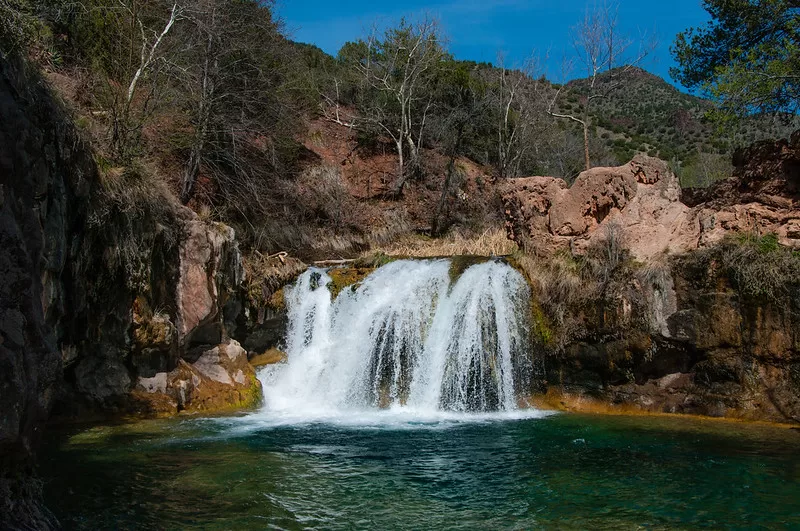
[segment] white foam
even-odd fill
[[[241,418],[242,424],[269,426],[321,423],[340,426],[390,428],[455,425],[470,422],[485,422],[542,417],[542,411],[516,408],[516,382],[523,367],[519,362],[530,356],[528,323],[530,290],[522,276],[507,264],[491,260],[467,268],[454,283],[450,281],[450,260],[398,260],[378,269],[359,285],[345,288],[333,301],[328,287],[332,280],[325,269],[310,268],[286,293],[289,322],[286,343],[288,362],[261,370],[259,376],[263,383],[265,404],[261,411]]]

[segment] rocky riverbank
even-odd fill
[[[508,180],[503,191],[509,234],[528,252],[521,260],[540,302],[534,314],[534,328],[543,353],[537,394],[551,403],[598,404],[645,411],[683,413],[785,422],[800,422],[800,252],[800,235],[795,228],[800,219],[800,134],[795,134],[790,141],[763,143],[737,154],[737,175],[705,191],[683,190],[665,162],[643,156],[620,168],[595,168],[582,174],[570,189],[559,179],[540,177]]]

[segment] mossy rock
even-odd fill
[[[535,340],[546,347],[552,347],[556,341],[556,334],[553,330],[550,321],[539,304],[532,297],[531,304],[531,331]]]
[[[276,348],[271,348],[263,353],[254,356],[250,359],[250,363],[254,368],[286,362],[288,358],[286,353]]]
[[[469,267],[485,262],[491,258],[484,256],[462,255],[455,255],[457,256],[448,257],[451,263],[449,273],[451,284],[454,284]]]
[[[369,268],[376,269],[400,258],[388,255],[383,252],[379,251],[370,255],[362,257],[356,260],[353,265],[358,268]]]
[[[274,310],[279,312],[285,310],[286,308],[285,293],[284,288],[281,288],[271,295],[271,296],[267,302],[267,307]]]
[[[328,270],[328,276],[332,279],[328,287],[334,300],[340,294],[342,290],[348,287],[355,289],[368,276],[375,271],[376,267],[339,267]]]

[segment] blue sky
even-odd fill
[[[498,52],[503,51],[508,65],[517,66],[534,53],[541,58],[549,57],[543,68],[550,79],[559,80],[563,56],[572,50],[570,31],[590,7],[603,3],[593,0],[417,0],[394,2],[375,0],[278,0],[278,12],[285,22],[291,39],[314,44],[334,55],[344,42],[364,36],[375,23],[383,27],[393,23],[403,16],[418,16],[427,12],[439,19],[450,42],[449,49],[457,58],[496,63]],[[669,48],[676,34],[692,26],[703,24],[709,19],[699,0],[674,0],[668,1],[618,0],[620,27],[630,36],[635,38],[642,34],[657,36],[658,47],[642,66],[670,81],[668,72],[673,63],[669,53]],[[583,77],[577,70],[571,77]]]

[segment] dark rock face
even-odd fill
[[[591,402],[592,407],[674,413],[681,413],[782,422],[800,422],[800,285],[793,286],[788,294],[779,300],[748,297],[734,290],[723,276],[699,269],[691,254],[674,259],[671,267],[676,305],[661,316],[664,327],[650,319],[591,317],[588,338],[567,345],[563,353],[544,357],[544,390],[551,406],[581,409]],[[634,301],[620,301],[620,305],[637,307]]]
[[[264,328],[248,319],[243,286],[244,267],[233,229],[225,225],[203,221],[192,211],[177,204],[166,192],[120,193],[113,189],[126,187],[117,174],[100,177],[91,148],[82,141],[67,114],[53,98],[45,81],[21,60],[0,59],[0,241],[3,251],[0,257],[0,364],[4,369],[0,375],[0,406],[4,413],[0,427],[0,447],[18,446],[23,455],[30,449],[36,430],[55,402],[57,415],[72,417],[88,411],[124,412],[131,405],[129,398],[139,379],[173,371],[182,359],[192,364],[207,350],[230,343],[233,335],[256,347],[273,346],[276,326]]]
[[[49,414],[76,418],[88,413],[137,413],[146,415],[252,406],[258,402],[261,387],[240,346],[229,337],[242,322],[244,268],[233,230],[221,224],[205,222],[164,195],[149,203],[138,203],[137,214],[130,214],[109,191],[108,176],[101,180],[91,148],[83,142],[68,116],[52,96],[45,81],[23,61],[0,56],[0,414],[0,527],[45,529],[57,525],[38,501],[37,482],[31,479],[36,445]],[[148,397],[145,409],[140,396],[149,380],[170,375],[163,396]],[[217,363],[210,361],[216,348]]]
[[[80,217],[80,205],[90,193],[95,172],[93,160],[50,99],[37,75],[26,72],[24,64],[0,59],[0,250],[0,388],[0,469],[3,475],[0,481],[0,522],[9,527],[49,528],[55,523],[38,504],[29,476],[33,453],[61,377],[62,354],[59,348],[60,323],[66,311],[68,292],[64,287],[63,275],[71,252],[73,220]]]

